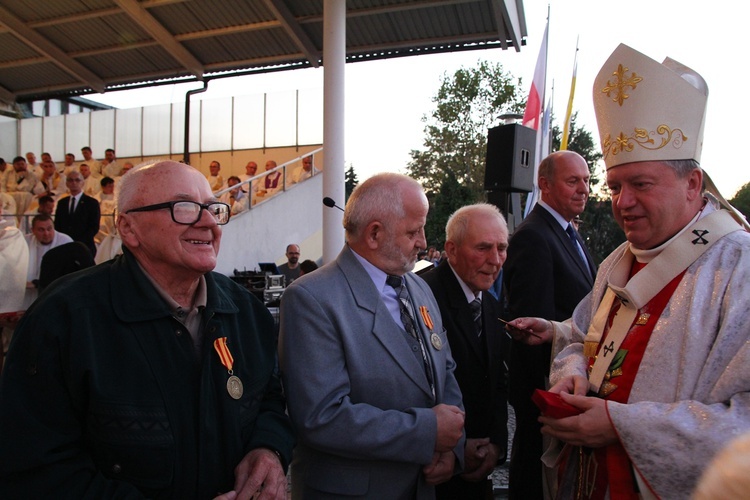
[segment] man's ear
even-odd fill
[[[131,249],[139,246],[139,241],[136,232],[136,230],[133,219],[127,214],[118,214],[116,224],[117,230],[124,245]]]
[[[379,247],[382,242],[383,238],[384,226],[378,221],[372,221],[366,226],[365,231],[365,237],[366,243],[369,249],[375,250]]]
[[[702,197],[703,191],[703,172],[700,168],[696,168],[691,171],[688,175],[687,181],[688,183],[688,199],[691,201],[698,197]]]
[[[455,261],[457,249],[458,247],[452,240],[448,240],[445,242],[444,249],[450,261]]]

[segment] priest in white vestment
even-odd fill
[[[512,335],[529,343],[554,342],[550,390],[581,414],[561,418],[541,417],[542,432],[566,447],[550,447],[543,460],[559,468],[558,498],[615,499],[658,498],[689,498],[702,472],[714,455],[733,438],[750,430],[750,236],[747,223],[722,197],[699,164],[708,87],[698,73],[669,58],[661,64],[621,44],[606,62],[594,82],[594,100],[615,219],[628,240],[601,263],[594,288],[577,307],[571,319],[559,324],[536,318],[520,318],[512,322],[515,327],[534,330],[535,336],[513,329]]]
[[[24,310],[28,308],[38,296],[37,282],[40,274],[42,258],[49,250],[56,247],[73,241],[71,237],[54,229],[54,224],[52,219],[49,215],[43,214],[35,216],[32,220],[32,228],[31,233],[25,236],[26,242],[28,246],[29,254],[28,269],[26,275],[26,292],[24,297],[23,308]]]

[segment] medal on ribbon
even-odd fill
[[[233,357],[227,345],[227,337],[219,337],[214,342],[214,347],[219,356],[222,364],[228,371],[229,377],[227,381],[227,390],[229,394],[233,399],[238,400],[243,396],[243,384],[239,377],[235,376],[233,373]]]
[[[433,331],[434,323],[426,306],[420,306],[419,311],[424,323],[427,327],[430,332],[430,340],[433,347],[437,350],[442,350],[442,341],[439,336]]]

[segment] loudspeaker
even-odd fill
[[[499,190],[509,192],[529,192],[533,190],[536,130],[517,124],[509,124],[492,128],[488,130],[485,178],[485,190],[490,191]]]

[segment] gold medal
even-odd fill
[[[238,400],[242,397],[243,393],[243,385],[241,380],[236,376],[232,374],[227,381],[227,390],[229,394],[233,399]]]
[[[430,337],[431,343],[433,347],[437,350],[441,350],[442,348],[442,341],[438,334],[437,334],[433,332]]]

